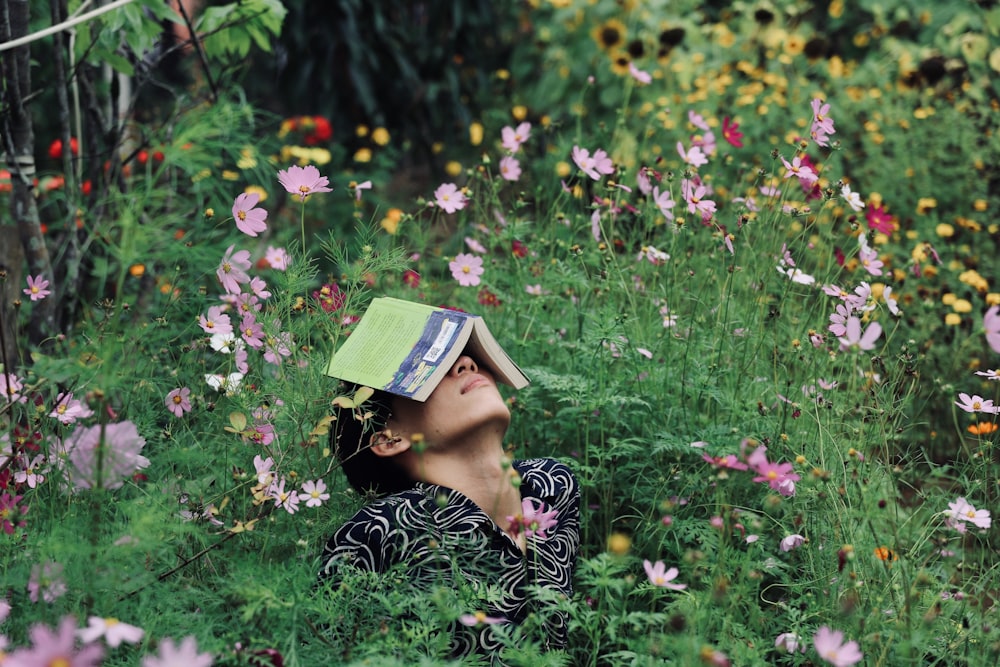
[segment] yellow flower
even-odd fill
[[[263,203],[268,197],[268,192],[262,186],[256,185],[250,185],[245,188],[244,192],[248,194],[258,194],[258,203]]]
[[[985,302],[987,306],[1000,305],[1000,293],[992,292],[985,295]]]
[[[626,33],[626,26],[619,20],[611,18],[593,29],[591,35],[600,48],[609,51],[618,47],[625,43]]]
[[[898,560],[897,554],[888,548],[883,546],[875,548],[874,552],[877,558],[884,561],[894,561]]]
[[[252,169],[257,166],[258,162],[256,157],[254,148],[251,146],[246,146],[240,150],[240,157],[237,162],[237,168],[244,170]]]
[[[370,148],[366,147],[362,147],[357,150],[353,157],[354,161],[360,163],[366,163],[371,161],[372,157],[372,152]]]
[[[571,172],[571,167],[567,161],[561,161],[556,164],[556,174],[561,178],[565,178],[569,176]]]
[[[965,299],[957,299],[952,305],[955,312],[960,313],[967,313],[971,312],[973,308],[972,303]]]
[[[798,55],[802,53],[806,42],[800,35],[792,34],[785,39],[783,46],[785,53],[792,56]]]
[[[528,114],[528,110],[526,106],[522,105],[517,105],[512,108],[511,112],[512,116],[516,121],[521,122],[526,119]]]
[[[917,212],[922,214],[926,214],[932,209],[937,207],[937,202],[935,198],[929,197],[922,197],[918,199]]]
[[[387,233],[391,235],[396,235],[403,213],[402,209],[394,208],[390,208],[387,212],[385,217],[381,220],[380,224]]]
[[[829,16],[833,18],[839,18],[843,15],[844,9],[844,0],[832,0],[829,5],[828,10]]]
[[[445,165],[445,171],[449,176],[456,177],[461,174],[462,170],[462,166],[460,162],[453,160],[449,160]]]
[[[953,293],[946,293],[940,297],[943,305],[951,306],[957,301],[957,296]]]
[[[987,210],[988,204],[987,200],[979,198],[981,199],[976,199],[973,203],[973,207],[975,211],[982,212]]]
[[[951,326],[957,326],[961,324],[962,320],[961,316],[956,313],[948,313],[945,317],[945,324]]]
[[[935,228],[937,235],[944,238],[948,238],[954,235],[955,231],[953,226],[947,223],[940,223]]]
[[[387,129],[383,127],[376,127],[372,133],[372,139],[378,146],[386,146],[390,140],[390,135]]]
[[[607,549],[612,553],[618,555],[625,555],[630,551],[631,545],[631,541],[630,537],[622,533],[615,532],[610,535],[607,540]]]
[[[993,422],[981,422],[976,424],[972,424],[967,427],[968,432],[974,435],[988,435],[998,431],[998,425]]]
[[[482,143],[484,133],[484,129],[482,124],[478,122],[472,122],[469,127],[469,136],[471,145],[478,146]]]
[[[230,170],[224,170],[222,173],[222,179],[229,181],[235,181],[240,179],[240,173]]]
[[[356,126],[355,133],[357,137],[362,138],[366,137],[369,133],[369,128],[365,125],[361,124]]]

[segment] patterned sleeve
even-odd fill
[[[385,572],[392,564],[392,549],[387,538],[393,531],[393,513],[391,504],[383,502],[376,502],[362,509],[340,527],[327,542],[323,552],[323,562],[320,573],[321,578],[331,577],[341,565],[349,564],[359,569],[375,572]]]

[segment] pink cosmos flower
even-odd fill
[[[678,576],[679,572],[678,568],[674,567],[667,569],[665,565],[662,561],[656,561],[655,564],[648,560],[644,560],[643,565],[649,581],[655,586],[666,588],[673,590],[683,590],[688,586],[672,582]]]
[[[506,618],[490,616],[483,612],[479,611],[471,614],[464,614],[459,617],[459,622],[463,625],[470,627],[474,627],[483,624],[490,625],[508,622]]]
[[[739,148],[744,146],[742,139],[744,135],[739,130],[739,126],[736,122],[731,122],[728,116],[723,118],[722,133],[724,139],[733,146]]]
[[[214,657],[208,653],[199,653],[195,637],[189,635],[179,643],[175,643],[171,638],[163,638],[158,644],[159,651],[157,656],[149,655],[145,656],[142,661],[142,667],[212,667]]]
[[[280,365],[283,357],[287,357],[291,355],[291,345],[292,341],[291,332],[283,331],[274,335],[266,334],[264,342],[264,360],[268,363],[275,365]]]
[[[150,461],[139,453],[147,442],[139,434],[135,424],[129,421],[86,427],[78,426],[62,445],[74,470],[65,470],[69,479],[76,488],[93,488],[99,486],[108,489],[120,488],[126,479],[139,470],[149,466]]]
[[[364,190],[368,190],[372,189],[373,185],[372,180],[367,180],[361,183],[357,183],[351,184],[355,195],[355,201],[360,202],[362,198],[362,193]]]
[[[78,419],[87,418],[93,415],[93,410],[73,397],[73,393],[68,393],[60,397],[60,398],[49,416],[56,419],[65,425],[73,424]]]
[[[181,417],[187,412],[191,411],[192,407],[189,398],[191,391],[188,387],[172,389],[166,396],[164,401],[167,409],[177,417]]]
[[[652,77],[650,73],[639,69],[635,66],[633,62],[629,62],[629,73],[636,81],[642,84],[650,84],[652,80]]]
[[[229,315],[224,313],[224,306],[211,306],[206,314],[202,314],[199,318],[199,326],[207,333],[211,335],[232,333],[233,331]]]
[[[481,254],[485,254],[488,250],[479,241],[471,237],[465,237],[464,241],[471,251],[475,253]]]
[[[787,462],[779,463],[766,460],[766,448],[758,447],[752,454],[747,457],[746,461],[757,475],[753,478],[753,482],[767,482],[772,489],[784,495],[794,495],[794,482],[799,481],[801,477],[794,472],[793,464]]]
[[[276,248],[272,246],[268,246],[264,259],[272,269],[283,271],[287,269],[291,263],[291,259],[287,252],[284,248]]]
[[[461,286],[477,286],[480,282],[480,276],[484,273],[483,262],[483,258],[467,253],[460,253],[448,264],[454,278],[458,281]]]
[[[984,313],[983,324],[986,340],[988,344],[994,352],[1000,354],[1000,306],[993,305]]]
[[[969,413],[977,413],[996,414],[1000,413],[1000,406],[996,406],[992,399],[985,399],[981,396],[975,395],[970,396],[970,394],[959,392],[959,400],[954,403],[961,409]]]
[[[305,482],[302,486],[299,495],[300,501],[305,501],[307,507],[320,507],[322,503],[330,498],[330,494],[326,492],[327,487],[321,478],[314,481],[310,480]]]
[[[826,662],[836,667],[852,667],[864,658],[857,641],[844,642],[844,634],[839,631],[834,631],[823,625],[814,636],[813,641],[814,647],[821,658]]]
[[[88,619],[88,627],[76,631],[77,635],[84,644],[90,644],[103,637],[109,647],[116,648],[123,643],[136,644],[140,642],[144,635],[144,629],[122,622],[115,618],[103,618],[91,615]]]
[[[262,325],[257,320],[253,314],[247,314],[243,319],[240,326],[240,335],[247,345],[256,349],[264,346],[264,334]]]
[[[686,151],[682,142],[678,141],[676,147],[678,152],[683,161],[696,168],[708,163],[708,159],[700,147],[695,145]]]
[[[695,184],[691,179],[682,179],[681,186],[682,196],[688,205],[688,211],[691,213],[699,213],[704,221],[710,220],[712,216],[716,211],[716,204],[713,200],[704,199],[708,194],[708,187],[703,184]]]
[[[442,209],[445,213],[450,214],[462,209],[467,205],[468,200],[464,193],[453,183],[444,183],[437,188],[434,193],[436,205]]]
[[[520,178],[522,171],[518,160],[512,156],[504,156],[499,163],[499,169],[501,177],[505,180],[513,182],[518,180]]]
[[[513,155],[518,152],[522,144],[526,142],[530,137],[531,124],[528,122],[522,122],[515,128],[507,126],[501,129],[502,147]]]
[[[19,378],[15,374],[0,371],[0,395],[4,396],[8,402],[26,403],[27,397],[20,394],[23,384]]]
[[[597,149],[591,158],[589,150],[574,145],[572,152],[572,158],[576,165],[593,180],[600,180],[601,175],[608,175],[614,173],[615,169],[612,161],[603,149]]]
[[[255,468],[256,477],[259,484],[265,486],[270,486],[274,480],[273,468],[274,462],[271,457],[263,458],[259,455],[255,455],[253,461]]]
[[[266,219],[268,214],[264,208],[255,208],[260,199],[260,195],[255,192],[248,193],[244,192],[237,196],[232,208],[232,212],[237,228],[249,236],[254,237],[267,229]]]
[[[671,194],[668,189],[660,193],[659,186],[654,186],[652,190],[653,201],[658,208],[661,214],[668,220],[674,220],[674,214],[672,210],[677,203],[672,199]]]
[[[831,105],[824,103],[821,99],[817,98],[812,100],[811,105],[813,112],[813,118],[810,130],[810,135],[818,145],[824,147],[828,146],[828,135],[835,134],[834,124],[834,120],[828,116]]]
[[[687,115],[690,123],[695,127],[703,131],[709,131],[710,128],[703,116],[692,110],[689,110]]]
[[[780,550],[784,552],[788,552],[800,546],[805,543],[805,538],[798,534],[792,534],[783,538],[780,543]]]
[[[977,527],[983,529],[989,529],[991,525],[991,516],[989,510],[983,509],[977,509],[963,497],[959,497],[948,505],[949,509],[944,512],[946,516],[958,521],[970,522]]]
[[[250,278],[247,272],[251,267],[250,252],[246,250],[241,250],[234,253],[235,245],[231,245],[227,250],[217,270],[217,276],[226,292],[230,294],[238,294],[241,290],[240,285],[249,282]]]
[[[885,264],[879,259],[878,252],[870,248],[864,248],[859,253],[859,260],[862,267],[870,274],[874,276],[881,276],[883,273],[882,268]]]
[[[63,616],[56,632],[43,624],[34,624],[29,631],[32,643],[32,647],[18,649],[7,655],[3,664],[7,667],[48,667],[58,665],[68,667],[99,667],[104,656],[104,647],[98,644],[88,644],[76,649],[75,644],[76,622],[73,616]]]
[[[989,380],[994,381],[1000,380],[1000,370],[994,369],[983,371],[976,371],[975,374],[981,376],[985,377]]]
[[[286,481],[283,477],[278,483],[273,483],[267,495],[275,501],[275,507],[279,507],[283,508],[290,514],[294,514],[298,509],[298,504],[300,499],[300,495],[290,490],[286,492],[285,487]]]
[[[12,535],[17,527],[24,527],[27,523],[20,517],[28,512],[28,506],[18,504],[23,497],[22,495],[14,495],[5,491],[0,496],[0,528],[6,535]]]
[[[314,166],[310,165],[303,167],[293,165],[286,170],[278,171],[278,182],[291,194],[299,196],[302,203],[309,194],[328,192],[333,191],[328,186],[329,182],[328,178],[320,175],[319,170]]]
[[[847,317],[845,336],[838,338],[842,350],[853,349],[864,351],[872,350],[875,346],[875,342],[880,336],[882,332],[882,326],[877,322],[871,322],[865,330],[862,330],[860,319],[854,316]]]
[[[795,633],[789,632],[778,634],[775,640],[774,644],[776,648],[783,652],[788,653],[800,652],[804,653],[807,649],[802,637]]]
[[[558,510],[553,509],[548,511],[544,511],[545,505],[539,501],[536,507],[532,499],[526,497],[522,502],[521,514],[516,516],[507,516],[507,520],[510,524],[510,532],[516,535],[523,531],[525,537],[536,537],[543,540],[548,538],[546,532],[557,525]]]
[[[255,275],[250,281],[249,286],[251,293],[260,300],[265,300],[273,294],[267,289],[267,283],[261,278]]]
[[[40,599],[47,603],[51,603],[66,593],[68,589],[63,577],[63,567],[59,562],[50,561],[32,566],[27,587],[29,592],[29,599],[36,604]]]
[[[31,488],[36,488],[38,484],[44,482],[45,477],[40,471],[44,465],[45,459],[44,455],[39,454],[25,464],[25,468],[14,473],[14,481],[19,484],[26,484]],[[4,517],[4,510],[0,507],[0,517]],[[27,506],[21,509],[26,512]],[[6,533],[6,526],[3,527]],[[19,498],[18,495],[15,499]]]
[[[811,185],[817,182],[819,177],[810,166],[804,164],[802,156],[795,156],[791,162],[787,161],[782,155],[781,160],[786,169],[784,178],[787,179],[793,176],[797,177],[803,185]]]
[[[23,290],[24,294],[30,297],[30,301],[38,301],[43,299],[51,294],[51,290],[46,289],[50,286],[49,281],[45,279],[43,275],[39,274],[38,276],[27,276],[27,283],[28,287]]]

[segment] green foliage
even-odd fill
[[[114,617],[145,629],[142,643],[110,650],[106,664],[136,664],[167,637],[193,636],[222,665],[260,664],[272,650],[287,664],[478,664],[449,657],[450,636],[460,615],[479,610],[491,593],[468,586],[415,586],[401,570],[382,576],[353,572],[324,587],[315,580],[324,540],[362,503],[342,478],[326,444],[339,387],[322,371],[369,297],[380,293],[478,311],[534,382],[509,400],[514,419],[506,441],[516,457],[555,456],[575,469],[583,490],[583,538],[572,599],[532,590],[571,618],[569,646],[545,653],[537,615],[518,628],[495,626],[507,665],[722,664],[820,664],[812,636],[825,625],[858,642],[870,664],[995,665],[1000,639],[991,611],[998,580],[993,527],[980,529],[948,508],[961,498],[990,511],[998,497],[995,416],[955,407],[959,392],[1000,400],[994,382],[971,372],[996,367],[996,352],[984,341],[982,312],[999,301],[996,286],[996,93],[979,38],[995,36],[995,12],[957,4],[928,10],[905,3],[619,3],[590,3],[536,2],[508,12],[525,30],[494,103],[482,113],[484,143],[448,145],[442,156],[465,165],[454,177],[470,199],[463,210],[445,215],[427,187],[415,201],[389,190],[396,154],[385,150],[373,162],[349,161],[344,147],[308,144],[227,86],[212,105],[180,95],[161,125],[142,126],[142,134],[163,159],[127,160],[87,200],[53,187],[38,194],[46,220],[67,220],[79,204],[81,228],[52,228],[48,241],[84,275],[73,325],[23,353],[32,361],[14,370],[28,401],[1,406],[0,480],[9,496],[0,501],[0,589],[15,611],[0,627],[14,648],[30,645],[32,623],[54,626],[63,615]],[[237,385],[237,355],[218,352],[198,322],[222,296],[216,272],[228,247],[251,252],[253,274],[268,285],[259,319],[269,346],[288,349],[270,364],[254,349]],[[126,421],[136,425],[148,464],[126,471],[118,488],[76,489],[65,444],[80,428]],[[204,43],[225,59],[268,47],[280,24],[280,5],[245,3],[206,10],[201,26],[221,28]],[[367,114],[385,105],[371,72],[409,48],[404,26],[388,26],[392,49],[375,55],[354,39]],[[844,345],[829,328],[836,305],[862,285],[864,330],[883,332],[867,344]],[[254,457],[269,458],[287,493],[322,478],[331,498],[293,513],[259,476]],[[280,188],[273,174],[295,163],[318,165],[335,190],[302,201]],[[231,202],[251,185],[266,195],[268,232],[250,238],[234,230]],[[515,155],[524,173],[514,182],[501,176],[501,129],[530,120],[531,136]],[[485,270],[478,287],[458,287],[447,263],[478,242]],[[835,144],[823,149],[808,139],[812,98],[830,102]],[[687,165],[674,148],[706,135],[687,112],[699,114],[717,140],[706,165]],[[573,146],[609,151],[615,171],[593,180],[573,163]],[[699,177],[718,208],[708,218],[689,210],[682,183]],[[808,155],[820,176],[818,189],[803,188],[781,161]],[[48,415],[69,392],[94,413],[67,425]],[[642,169],[675,202],[669,218],[637,184]],[[680,591],[653,585],[643,561],[676,567]],[[485,9],[440,3],[456,25],[481,27]],[[342,3],[356,20],[389,21],[390,7]],[[47,577],[67,586],[50,600],[32,601],[28,583]],[[859,258],[860,232],[884,264],[882,276],[870,273]],[[142,40],[148,27],[130,12],[112,19]],[[187,387],[192,409],[175,416],[169,392]],[[269,248],[288,248],[292,263],[281,271],[265,260]],[[420,79],[416,57],[399,62],[402,86]],[[722,136],[724,118],[740,123],[742,148]],[[447,57],[454,42],[430,39],[424,55]],[[774,646],[782,633],[797,634],[804,653]],[[876,231],[865,215],[884,207],[889,226]],[[629,77],[628,62],[654,76],[647,86]],[[853,211],[840,188],[860,193],[866,209]],[[601,46],[602,30],[624,30],[619,44]],[[771,478],[754,453],[786,468]],[[97,441],[99,460],[111,465],[111,442]],[[45,480],[27,483],[34,456]],[[25,296],[17,314],[29,318],[33,303]],[[794,492],[777,482],[794,473]]]
[[[242,0],[225,5],[207,7],[202,14],[198,27],[209,35],[205,42],[205,51],[210,57],[244,59],[251,53],[251,48],[255,46],[262,51],[271,52],[273,40],[281,34],[282,25],[288,10],[280,0]]]

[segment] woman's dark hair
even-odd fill
[[[374,394],[359,406],[353,408],[333,406],[335,420],[330,431],[330,446],[337,458],[352,487],[361,494],[370,494],[378,497],[407,490],[413,487],[414,481],[405,470],[390,457],[380,457],[371,452],[370,443],[372,435],[384,429],[390,418],[393,395],[377,389]],[[359,386],[347,384],[339,395],[354,396]]]

